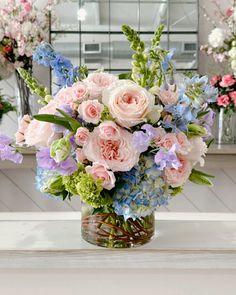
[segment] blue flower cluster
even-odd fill
[[[60,89],[61,88],[67,86],[71,86],[74,82],[78,80],[79,76],[79,71],[78,67],[73,68],[73,65],[69,59],[65,58],[62,54],[55,51],[49,43],[43,42],[36,49],[33,54],[33,60],[39,64],[47,67],[50,66],[53,70],[53,72],[57,79],[57,83]]]
[[[130,218],[134,219],[147,216],[154,212],[157,206],[167,205],[170,197],[164,190],[164,182],[161,176],[161,171],[157,167],[152,156],[142,156],[140,163],[131,170],[121,174],[121,180],[124,184],[120,188],[116,188],[113,197],[113,207],[117,215],[123,215],[126,220]]]

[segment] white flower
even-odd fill
[[[229,56],[233,59],[236,59],[236,47],[232,47],[230,51],[228,52]]]
[[[220,28],[216,28],[212,30],[208,37],[209,44],[214,48],[221,47],[224,45],[225,35],[225,31],[222,29]]]
[[[189,153],[185,156],[186,158],[187,159],[192,162],[193,165],[197,164],[199,161],[200,165],[200,166],[204,166],[204,161],[203,157],[207,151],[207,146],[206,144],[201,137],[194,137],[190,139],[189,140],[189,141],[192,146],[192,148]]]
[[[233,71],[236,71],[236,60],[235,59],[231,61],[231,67]]]

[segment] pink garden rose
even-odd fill
[[[118,77],[115,76],[111,74],[102,72],[96,72],[88,75],[88,77],[84,80],[83,81],[87,87],[89,92],[89,99],[96,99],[101,100],[103,90],[107,88],[111,85],[116,81],[118,80]]]
[[[104,121],[98,126],[100,135],[100,138],[107,139],[105,140],[114,139],[112,140],[117,139],[120,137],[119,127],[112,121]]]
[[[167,184],[168,184],[173,187],[177,187],[181,186],[186,182],[190,175],[192,170],[192,165],[190,161],[184,157],[182,156],[178,156],[179,162],[180,160],[181,165],[178,169],[170,168],[166,168],[164,171],[164,178]]]
[[[217,98],[217,104],[218,106],[222,106],[224,107],[230,104],[230,99],[228,95],[223,95]]]
[[[233,91],[228,94],[231,99],[234,103],[235,107],[236,105],[236,91]]]
[[[54,132],[52,128],[52,124],[47,122],[42,122],[35,119],[33,119],[29,125],[25,132],[25,143],[30,146],[46,147],[50,145],[54,140],[60,137],[60,134]],[[56,109],[58,106],[58,102],[54,100],[51,100],[48,104],[39,110],[39,114],[54,114],[56,113]]]
[[[210,84],[213,86],[219,81],[221,80],[221,76],[220,75],[216,75],[210,78]]]
[[[72,85],[73,101],[73,102],[78,103],[79,103],[88,98],[88,91],[87,87],[84,83],[80,82],[76,82],[76,83]]]
[[[204,157],[207,151],[207,146],[206,144],[201,137],[199,137],[195,136],[195,137],[189,139],[189,141],[192,147],[189,153],[187,154],[186,154],[185,158],[189,160],[192,164],[193,165],[197,164],[199,161],[200,165],[200,166],[204,166],[204,162],[205,162],[203,157]]]
[[[61,105],[70,105],[70,107],[73,103],[74,93],[74,89],[71,87],[67,87],[60,89],[56,95],[55,94],[54,100],[58,103],[59,107]]]
[[[158,92],[158,96],[161,101],[164,105],[168,105],[175,104],[177,102],[179,95],[177,89],[171,89],[174,87],[170,87],[167,89],[159,90]]]
[[[225,75],[222,77],[222,81],[220,82],[220,86],[223,87],[228,87],[234,85],[236,81],[232,75]]]
[[[182,155],[186,155],[187,154],[191,151],[192,147],[191,143],[190,142],[185,134],[186,133],[180,132],[176,135],[179,145],[179,147],[177,153]]]
[[[159,128],[156,128],[156,132],[154,140],[155,144],[159,146],[163,138],[166,134],[165,129],[161,127],[157,127]]]
[[[94,166],[88,166],[85,168],[86,172],[92,176],[95,180],[99,180],[98,179],[102,181],[102,185],[105,189],[110,190],[115,186],[115,180],[116,182],[115,176],[113,172],[108,170],[106,166],[102,164],[94,162],[93,165]]]
[[[15,133],[16,144],[23,144],[25,140],[25,133],[31,121],[30,117],[28,116],[30,115],[24,115],[19,124],[18,130],[16,134]]]
[[[86,160],[86,156],[85,156],[83,151],[82,148],[78,148],[75,150],[76,160],[77,162],[83,164],[85,163],[87,159]]]
[[[75,143],[78,145],[83,146],[87,141],[89,137],[89,135],[90,133],[88,129],[84,127],[79,127],[81,128],[78,128],[76,133],[75,136]]]
[[[159,144],[159,146],[168,150],[169,150],[175,145],[177,148],[178,150],[179,143],[175,134],[173,133],[166,133],[162,138]]]
[[[88,123],[98,124],[100,120],[102,112],[103,112],[104,108],[103,104],[99,103],[99,101],[97,100],[86,100],[88,101],[83,101],[79,106],[78,111],[82,119]]]
[[[128,171],[134,167],[138,162],[140,153],[134,148],[133,141],[133,134],[124,129],[123,129],[118,126],[117,127],[119,135],[116,139],[107,139],[107,140],[103,138],[103,133],[101,134],[99,127],[94,128],[93,132],[91,132],[89,139],[83,147],[84,153],[88,160],[92,162],[98,162],[105,165],[113,171]]]
[[[108,108],[111,114],[118,124],[123,127],[129,128],[147,120],[148,113],[149,113],[153,110],[155,100],[154,96],[145,89],[140,86],[129,80],[119,80],[118,82],[114,83],[108,88],[104,90],[103,95],[103,102]]]

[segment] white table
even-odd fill
[[[146,291],[157,291],[163,294],[194,295],[209,295],[236,294],[236,214],[226,214],[158,213],[156,224],[156,237],[147,245],[133,249],[110,250],[96,247],[83,241],[80,235],[80,213],[0,213],[0,291],[7,291],[0,293],[5,295],[16,294],[39,294],[35,286],[46,294],[72,294],[76,291],[85,291],[89,294],[112,294],[118,291],[127,294],[142,294]],[[47,287],[41,290],[39,283],[43,280]],[[129,287],[134,293],[128,292]],[[22,289],[22,293],[17,292]]]

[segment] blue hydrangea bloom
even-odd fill
[[[113,200],[113,207],[117,215],[123,215],[125,219],[131,218],[134,219],[147,216],[154,212],[157,206],[167,205],[170,196],[163,190],[164,182],[161,176],[161,172],[156,165],[154,161],[153,157],[148,157],[144,156],[146,157],[142,157],[140,165],[136,166],[131,170],[122,174],[121,179],[124,183],[121,188],[116,188],[114,193]]]

